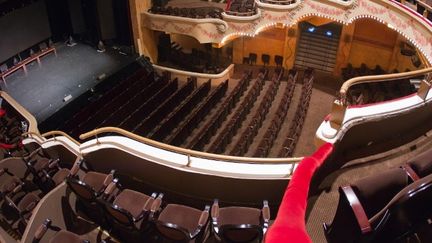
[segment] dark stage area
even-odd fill
[[[75,46],[69,47],[61,43],[55,45],[57,52],[57,56],[52,53],[41,58],[41,66],[36,62],[27,65],[28,72],[26,76],[23,70],[19,70],[6,78],[6,86],[2,82],[1,87],[34,115],[39,123],[48,118],[74,99],[102,81],[97,78],[104,73],[107,77],[136,59],[136,55],[128,55],[120,54],[118,50],[110,47],[103,53],[97,52],[93,47],[79,43]],[[65,102],[63,99],[69,95],[73,97]]]

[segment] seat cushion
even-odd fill
[[[81,243],[84,241],[78,235],[71,232],[65,230],[61,230],[52,237],[49,242],[52,243]]]
[[[14,176],[6,181],[1,187],[1,191],[2,193],[6,193],[10,192],[16,188],[21,182],[21,180],[17,177]]]
[[[64,181],[66,177],[70,174],[70,170],[65,168],[63,168],[61,169],[55,173],[53,177],[52,178],[53,182],[54,180],[55,185],[58,185]]]
[[[219,225],[224,225],[231,224],[238,225],[243,224],[260,225],[261,209],[242,207],[225,207],[219,209],[219,213],[218,222]]]
[[[432,149],[429,150],[423,153],[408,161],[408,163],[413,169],[417,174],[420,177],[424,177],[430,174],[432,174]]]
[[[38,196],[33,193],[28,193],[30,194],[27,194],[21,199],[17,205],[18,209],[21,211],[27,210],[30,211],[34,208],[39,200],[40,200]]]
[[[197,209],[182,205],[174,204],[168,204],[162,211],[159,216],[158,220],[166,223],[170,223],[175,224],[189,231],[189,233],[194,232],[198,225],[198,222],[201,215],[202,211]]]
[[[135,191],[127,189],[125,189],[117,196],[113,203],[114,204],[127,211],[135,218],[137,218],[141,213],[147,201],[150,197],[142,193]]]
[[[98,192],[102,190],[104,185],[103,184],[107,174],[96,172],[87,172],[83,178],[82,181],[86,184],[90,186],[94,191]]]
[[[33,164],[33,168],[38,172],[47,167],[48,167],[49,163],[50,160],[47,158],[38,158],[36,162]]]

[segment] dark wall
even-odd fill
[[[1,32],[0,43],[0,63],[5,61],[15,55],[44,40],[49,38],[51,34],[45,2],[41,0],[17,10],[11,12],[1,17],[0,18],[0,28]]]

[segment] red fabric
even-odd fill
[[[227,2],[225,11],[229,11],[231,4],[231,0],[228,0]]]
[[[296,169],[286,190],[283,198],[276,218],[266,235],[265,243],[281,243],[290,242],[301,243],[312,242],[306,230],[305,219],[308,193],[311,179],[316,170],[331,153],[333,149],[333,144],[327,143],[322,146],[312,155],[303,159]]]
[[[1,108],[0,109],[0,117],[4,116],[6,114],[6,110],[5,110]]]
[[[11,149],[16,147],[16,145],[14,144],[10,144],[0,143],[0,147],[6,149]]]

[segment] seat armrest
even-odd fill
[[[70,175],[69,176],[73,177],[74,175],[75,177],[81,168],[82,160],[78,159],[77,159],[73,165],[70,171]]]
[[[111,172],[106,176],[104,181],[103,184],[103,188],[105,188],[114,180],[114,176],[115,170],[111,170]]]
[[[267,199],[266,201],[265,199],[263,202],[262,214],[263,224],[263,232],[264,234],[267,230],[269,226],[270,216],[271,216],[270,211],[270,210]]]
[[[46,219],[38,228],[35,233],[34,236],[32,243],[36,243],[40,241],[47,231],[51,224],[52,223],[50,219]]]
[[[111,183],[106,187],[103,193],[103,198],[108,201],[113,197],[113,195],[114,191],[118,188],[117,184],[118,182],[118,178],[114,178]]]
[[[160,210],[162,202],[162,199],[164,195],[165,194],[161,193],[157,196],[158,197],[154,199],[150,209],[150,214],[149,218],[152,219],[156,218],[155,217],[155,214]]]
[[[219,210],[219,208],[218,199],[215,199],[212,206],[211,211],[211,218],[212,222],[211,222],[213,227],[212,227],[216,234],[217,233],[219,232],[218,224]]]
[[[191,239],[195,238],[201,231],[206,225],[207,224],[209,215],[210,207],[209,205],[206,205],[204,210],[202,212],[198,221],[198,223],[197,227],[194,232],[190,234]]]
[[[59,163],[60,159],[58,158],[56,159],[55,159],[51,161],[50,162],[48,166],[49,169],[58,168],[59,168]]]
[[[410,164],[405,164],[401,166],[402,168],[411,179],[412,181],[416,181],[420,179],[420,177],[418,175],[413,169]]]
[[[372,231],[371,225],[362,205],[361,204],[357,196],[353,190],[351,186],[345,186],[340,188],[345,195],[347,199],[350,204],[357,221],[358,224],[362,233],[364,234]]]

